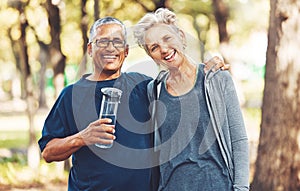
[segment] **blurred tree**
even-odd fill
[[[21,74],[22,72],[21,66],[20,65],[21,61],[20,60],[19,47],[17,41],[15,40],[14,39],[12,35],[12,27],[8,28],[8,36],[10,40],[10,44],[12,48],[12,53],[14,57],[17,71],[17,74]],[[25,99],[26,95],[25,89],[25,85],[23,77],[23,75],[21,75],[22,80],[21,81],[21,98],[24,99]],[[20,79],[20,75],[18,75],[19,77]]]
[[[77,78],[80,78],[85,71],[86,71],[87,61],[87,57],[86,53],[88,40],[88,35],[87,37],[88,29],[88,24],[89,16],[87,13],[87,8],[86,6],[87,0],[81,0],[81,18],[80,27],[83,40],[82,53],[83,57],[78,69]],[[100,9],[95,7],[98,6],[99,6],[98,1],[99,0],[94,0],[94,10],[95,14],[94,15],[94,19],[96,19],[96,15],[99,10]]]
[[[99,17],[100,13],[99,6],[99,0],[94,0],[94,20],[96,21]]]
[[[41,65],[41,67],[39,71],[39,108],[45,108],[47,107],[47,103],[45,91],[46,87],[46,80],[45,75],[47,67],[47,65],[50,59],[50,55],[48,54],[49,50],[49,46],[40,40],[38,38],[36,34],[36,38],[38,42],[40,48],[39,59],[38,59]]]
[[[229,16],[229,8],[226,3],[222,0],[213,0],[213,5],[214,15],[218,28],[219,40],[220,46],[219,50],[220,50],[223,57],[225,61],[225,63],[233,63],[225,56],[227,56],[223,51],[228,48],[228,44],[230,36],[229,35],[227,29],[227,23]]]
[[[214,24],[215,18],[213,10],[214,8],[212,1],[201,1],[187,0],[183,2],[177,1],[173,1],[169,2],[170,7],[177,13],[179,13],[191,16],[190,19],[197,34],[198,40],[199,40],[200,54],[200,60],[202,61],[204,60],[204,56],[207,47],[205,47],[206,43],[208,39],[208,35],[207,34]],[[189,31],[184,31],[187,32]]]
[[[269,25],[265,85],[262,109],[262,119],[259,143],[254,179],[251,186],[253,191],[260,191],[264,190],[281,191],[285,190],[296,191],[300,191],[300,151],[299,147],[300,127],[300,64],[300,59],[299,55],[300,45],[300,6],[299,1],[289,0],[270,0],[271,9]]]
[[[213,0],[213,4],[215,20],[216,20],[218,26],[219,42],[222,43],[227,43],[229,40],[229,36],[227,30],[227,22],[229,15],[229,9],[228,7],[223,0]]]
[[[142,8],[143,8],[145,12],[150,12],[154,11],[159,8],[161,7],[168,8],[169,6],[168,2],[170,1],[167,0],[154,0],[151,2],[155,5],[150,7],[153,7],[151,8],[150,9],[149,5],[147,5],[145,1],[139,0],[134,0],[139,4],[140,4]]]
[[[54,72],[54,80],[53,78],[55,89],[55,97],[58,97],[59,92],[60,93],[63,88],[65,84],[64,77],[64,71],[66,64],[66,58],[64,54],[62,53],[61,48],[61,42],[60,38],[61,32],[61,24],[60,11],[59,6],[60,0],[58,1],[46,0],[46,9],[49,17],[50,35],[51,35],[50,52],[51,64],[52,64]]]
[[[22,79],[24,81],[25,97],[27,108],[26,110],[29,121],[29,144],[27,152],[28,164],[30,167],[36,169],[39,165],[40,158],[39,151],[37,144],[34,125],[34,115],[37,109],[36,100],[34,94],[34,85],[32,77],[31,68],[29,62],[28,46],[26,40],[26,36],[27,32],[26,32],[29,28],[29,24],[25,12],[25,7],[28,5],[29,1],[25,2],[21,1],[10,1],[10,6],[15,8],[18,10],[19,14],[20,36],[17,42],[18,44],[19,57],[16,57],[16,61],[20,61],[20,64]]]

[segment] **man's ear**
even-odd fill
[[[92,57],[92,43],[88,43],[87,46],[87,52],[90,57]]]
[[[125,46],[125,57],[127,57],[129,52],[129,45],[127,43]]]

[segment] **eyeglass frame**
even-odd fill
[[[108,47],[111,42],[113,46],[118,49],[119,48],[125,48],[126,41],[124,40],[116,39],[110,40],[108,39],[96,39],[94,40],[90,43],[94,43],[98,48],[106,48]],[[100,40],[104,41],[105,40],[106,46],[101,46],[99,42],[99,46],[98,43]],[[118,41],[122,41],[122,47],[120,43],[120,46],[115,46],[114,40],[115,42]],[[103,45],[103,42],[102,43]]]

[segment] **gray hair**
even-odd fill
[[[110,16],[99,19],[96,21],[94,23],[90,29],[89,42],[90,43],[91,43],[93,39],[96,35],[96,32],[97,28],[103,25],[108,24],[117,24],[121,26],[122,27],[122,31],[124,38],[126,44],[127,38],[127,33],[126,26],[119,20],[113,17],[108,17]]]
[[[144,40],[145,40],[145,33],[148,29],[156,24],[164,23],[165,24],[171,25],[174,29],[175,31],[179,31],[179,28],[176,21],[176,14],[171,11],[165,8],[159,8],[154,12],[145,14],[140,20],[134,27],[134,31],[133,33],[138,45],[143,48],[146,52],[148,52],[147,47]]]

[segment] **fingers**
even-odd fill
[[[116,138],[115,134],[114,136],[115,130],[115,126],[113,125],[101,124],[100,126],[96,127],[96,132],[94,132],[93,136],[94,144],[102,144],[106,145],[114,143],[113,142]]]
[[[87,128],[80,132],[81,137],[85,143],[86,145],[90,145],[98,143],[99,144],[111,144],[116,138],[115,134],[114,136],[115,131],[115,127],[116,126],[108,124],[112,122],[112,120],[108,118],[104,119],[100,119],[93,122],[89,124],[89,125]]]
[[[103,119],[99,119],[91,123],[90,125],[94,125],[98,126],[102,124],[111,124],[112,123],[112,119],[108,118],[101,118]]]
[[[229,64],[226,64],[222,67],[220,68],[223,70],[229,70],[230,66]]]
[[[227,70],[229,69],[229,64],[225,64],[225,63],[222,57],[218,56],[215,56],[209,60],[205,62],[204,61],[205,66],[204,71],[206,74],[211,68],[213,72],[217,71],[218,69]]]

